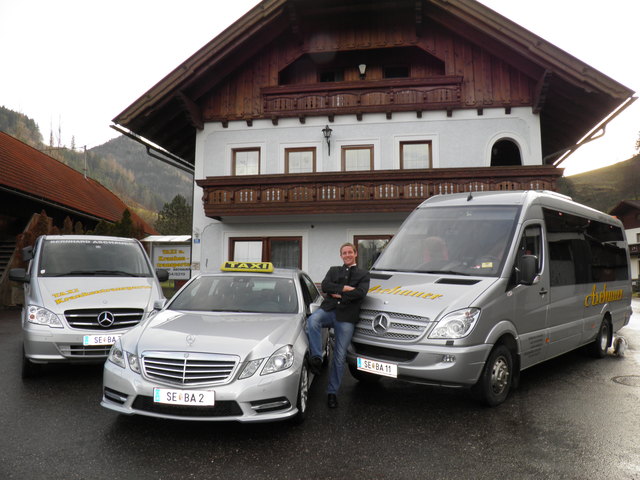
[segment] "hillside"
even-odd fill
[[[610,166],[560,179],[558,186],[560,192],[570,196],[577,202],[585,204],[602,211],[608,212],[621,201],[630,199],[640,200],[640,154],[630,159]]]
[[[27,116],[0,106],[0,130],[36,148],[102,184],[118,196],[134,211],[151,224],[155,223],[159,211],[179,194],[190,201],[192,194],[192,177],[180,170],[163,163],[147,155],[145,147],[123,135],[84,152],[70,148],[47,145],[42,141],[42,136],[36,123]]]

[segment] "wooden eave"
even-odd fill
[[[201,119],[201,99],[222,80],[247,62],[278,36],[288,31],[302,46],[304,39],[304,24],[310,18],[333,19],[369,11],[376,12],[401,8],[412,10],[417,35],[429,28],[429,23],[434,22],[475,44],[529,77],[540,86],[532,107],[540,112],[543,137],[543,157],[573,145],[605,117],[634,95],[633,91],[474,0],[325,0],[321,2],[309,0],[264,0],[189,58],[112,120],[116,123],[157,144],[191,163],[195,162],[195,132],[209,119]]]

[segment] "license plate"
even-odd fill
[[[180,390],[154,388],[154,403],[181,405],[208,406],[213,406],[215,403],[215,395],[213,391]]]
[[[85,335],[83,338],[83,346],[96,345],[113,345],[120,336],[121,335]]]
[[[359,357],[357,359],[357,369],[367,372],[390,377],[397,378],[397,365],[394,364],[376,361]]]

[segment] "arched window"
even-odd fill
[[[517,144],[511,140],[504,139],[496,142],[493,146],[491,152],[491,166],[517,166],[522,165],[520,150]]]

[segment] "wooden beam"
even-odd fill
[[[201,111],[197,104],[181,91],[176,92],[176,98],[177,98],[182,110],[186,113],[188,120],[191,125],[199,130],[203,130],[204,126]]]
[[[550,83],[554,74],[550,70],[545,70],[542,76],[539,80],[536,86],[533,99],[533,110],[532,108],[534,114],[540,113],[544,107],[549,89]]]

